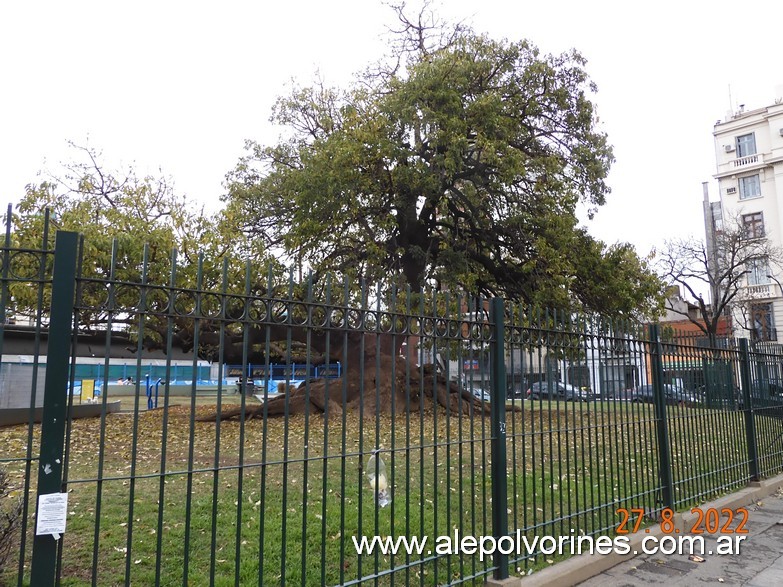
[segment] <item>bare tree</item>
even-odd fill
[[[666,305],[667,309],[686,318],[700,329],[714,346],[717,339],[721,316],[731,316],[735,324],[754,333],[753,314],[750,307],[754,302],[770,297],[768,289],[772,273],[783,265],[783,250],[757,231],[745,225],[741,217],[735,217],[724,223],[723,229],[716,233],[712,252],[703,240],[692,238],[668,241],[658,263],[662,278],[672,284],[680,286],[685,301],[698,307],[698,315],[694,316],[667,299]]]

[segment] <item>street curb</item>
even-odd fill
[[[514,577],[501,581],[489,578],[484,584],[488,587],[562,587],[581,583],[609,569],[635,557],[633,550],[640,550],[643,538],[653,536],[660,539],[664,534],[660,529],[660,525],[630,535],[630,552],[625,555],[613,553],[607,555],[591,554],[575,555],[564,561],[525,577]],[[734,509],[752,504],[776,492],[783,484],[783,474],[772,478],[757,482],[752,482],[745,488],[709,503],[701,505],[699,509],[716,508],[725,508]],[[690,530],[697,515],[689,512],[675,513],[674,519],[675,527],[681,530]]]

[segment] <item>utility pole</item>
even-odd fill
[[[719,260],[717,237],[716,210],[720,217],[722,223],[722,210],[719,202],[711,203],[709,199],[709,193],[708,182],[702,183],[704,197],[703,206],[707,254],[708,275],[710,283],[710,300],[712,311],[715,312],[720,295],[720,285],[717,281],[716,276],[719,275]]]

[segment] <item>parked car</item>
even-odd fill
[[[522,383],[518,383],[514,385],[507,388],[507,399],[525,399],[527,396],[527,389]]]
[[[751,389],[753,397],[772,398],[783,398],[783,385],[782,385],[776,381],[768,380],[753,380]]]
[[[491,398],[490,393],[488,388],[489,384],[489,380],[480,380],[478,379],[474,381],[466,380],[462,382],[462,389],[469,392],[480,401],[489,402]]]
[[[665,400],[667,405],[683,405],[692,406],[700,404],[699,397],[680,388],[664,383],[663,388]],[[653,403],[653,386],[649,384],[640,386],[633,391],[631,398],[632,402]]]
[[[569,401],[588,401],[594,399],[594,394],[571,385],[560,382],[548,382],[545,381],[533,383],[527,391],[527,398],[533,400],[543,399]]]
[[[615,391],[612,395],[608,398],[617,401],[630,401],[633,399],[633,395],[636,390],[632,389],[623,389]]]
[[[752,406],[756,409],[773,408],[777,409],[783,406],[783,385],[775,381],[763,380],[753,380],[751,387],[751,400]],[[744,408],[744,394],[741,389],[737,389],[737,406],[740,410]]]
[[[489,391],[486,390],[480,387],[475,386],[470,389],[472,395],[478,399],[484,402],[490,402],[491,397]]]

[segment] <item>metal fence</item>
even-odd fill
[[[0,585],[147,585],[395,585],[481,584],[487,578],[524,574],[551,563],[552,557],[518,542],[521,538],[614,535],[620,522],[617,509],[643,509],[650,524],[664,508],[684,509],[783,470],[783,400],[778,382],[783,360],[777,346],[750,346],[743,340],[710,345],[662,334],[657,325],[646,326],[532,310],[517,304],[440,292],[421,294],[327,282],[298,284],[255,274],[250,264],[237,285],[224,264],[218,287],[206,287],[200,262],[189,283],[182,280],[176,254],[170,258],[168,283],[152,282],[148,254],[138,261],[138,279],[118,279],[114,259],[107,273],[86,275],[80,261],[81,244],[77,234],[58,232],[53,250],[45,233],[39,248],[23,249],[14,243],[9,225],[3,250],[1,307],[8,318],[0,336],[0,351],[13,343],[13,317],[22,312],[20,287],[27,288],[27,314],[33,317],[34,343],[27,380],[3,381],[0,394],[26,392],[29,406],[21,424],[0,427],[0,462],[13,486],[1,509],[21,499],[23,516],[12,534],[12,556],[0,570]],[[74,397],[81,336],[88,327],[106,341],[90,353],[104,359],[103,376],[108,383],[115,335],[134,342],[137,360],[128,396]],[[173,395],[165,366],[158,409],[148,409],[139,392],[147,354],[162,350],[168,356],[190,352],[195,370],[205,357],[218,369],[215,387],[205,392],[194,379],[186,396]],[[301,364],[307,374],[317,365],[339,364],[339,377],[312,377],[293,385],[293,369],[278,395],[265,386],[257,397],[236,391],[226,378],[226,368]],[[37,495],[68,493],[67,529],[59,539],[35,531]],[[503,551],[484,557],[469,537],[486,542],[508,536]],[[46,365],[42,415],[36,416],[40,384],[42,362]],[[367,552],[373,537],[389,541],[392,550]],[[79,417],[94,409],[98,417]]]

